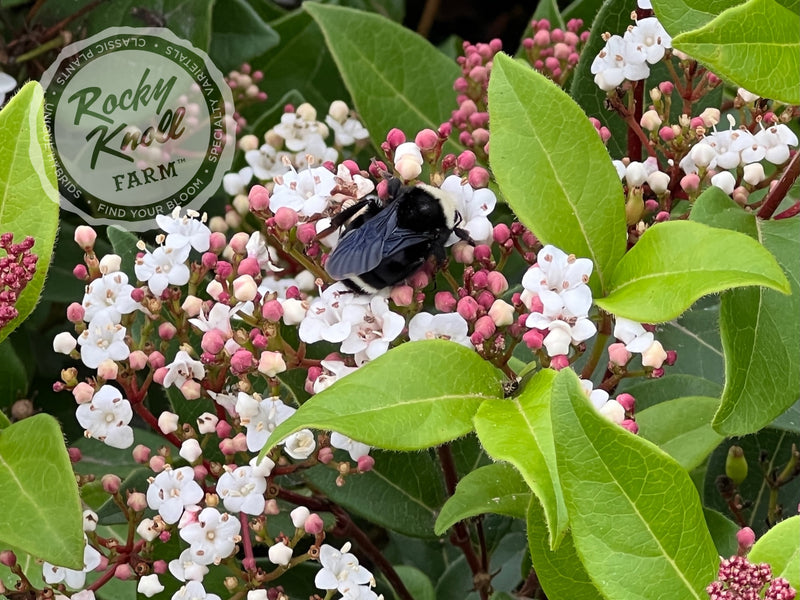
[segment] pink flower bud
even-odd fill
[[[158,560],[153,562],[152,567],[154,573],[159,574],[163,574],[167,572],[168,566],[167,562],[163,560]]]
[[[249,370],[254,365],[254,357],[248,350],[240,349],[235,352],[231,359],[231,368],[234,373],[243,373]]]
[[[166,466],[166,460],[163,456],[159,455],[151,456],[149,463],[149,467],[153,472],[158,473],[162,472]]]
[[[656,221],[654,222],[664,222],[670,220],[670,215],[671,214],[666,211],[659,211],[656,215],[654,220]]]
[[[495,299],[494,295],[488,290],[482,290],[478,295],[476,299],[479,306],[485,310],[488,311],[492,305]]]
[[[569,361],[567,356],[563,354],[552,357],[550,367],[551,368],[557,371],[569,367]]]
[[[158,351],[154,351],[148,355],[148,362],[151,368],[158,369],[164,367],[166,363],[166,359],[162,353]]]
[[[496,299],[489,310],[489,316],[497,327],[502,327],[510,325],[514,323],[515,310],[512,305],[500,299]]]
[[[250,190],[248,196],[251,211],[256,212],[266,211],[269,207],[269,198],[270,200],[269,192],[263,185],[254,185]]]
[[[331,462],[334,457],[332,448],[328,447],[324,447],[319,450],[317,458],[319,462],[323,464],[327,464]]]
[[[135,462],[142,464],[147,464],[150,458],[151,450],[147,447],[141,444],[135,446],[132,452],[132,456]]]
[[[267,320],[274,323],[279,321],[283,315],[284,312],[282,304],[277,300],[271,300],[264,303],[262,307],[262,316]]]
[[[166,322],[159,325],[158,330],[158,334],[161,339],[167,341],[173,339],[177,332],[177,329],[172,323]]]
[[[681,179],[680,184],[681,188],[688,193],[696,192],[699,188],[700,182],[700,177],[696,174],[687,174]]]
[[[254,300],[258,292],[258,286],[257,284],[251,275],[242,275],[233,280],[233,295],[238,301],[245,302]]]
[[[490,292],[496,296],[499,296],[505,293],[509,289],[508,281],[502,273],[498,271],[490,271],[488,274],[488,284],[487,286]]]
[[[485,339],[489,338],[496,332],[496,326],[494,321],[489,315],[485,315],[479,318],[478,318],[475,324],[475,332],[481,335]]]
[[[414,296],[414,288],[408,285],[401,285],[403,284],[394,286],[391,290],[390,295],[393,302],[399,307],[409,306],[413,302]]]
[[[128,360],[131,369],[137,371],[143,369],[147,366],[148,362],[148,357],[143,351],[139,350],[135,350],[129,355]]]
[[[82,458],[82,454],[79,448],[71,447],[68,449],[68,453],[69,459],[71,463],[75,463],[79,462]]]
[[[14,552],[10,550],[5,550],[0,553],[0,564],[10,568],[16,566],[17,560],[16,556]]]
[[[212,233],[209,239],[209,251],[218,254],[227,246],[227,241],[224,234],[220,232],[212,232]]]
[[[482,334],[478,332],[474,332],[474,333],[470,335],[470,341],[476,348],[481,346],[485,342],[485,338]]]
[[[640,125],[645,129],[649,131],[654,131],[658,129],[662,124],[662,120],[658,114],[658,112],[654,110],[645,111],[640,120]]]
[[[663,81],[658,84],[658,89],[665,95],[671,95],[673,91],[674,87],[673,83],[669,81]]]
[[[83,321],[85,315],[85,311],[82,305],[76,302],[72,302],[67,308],[66,314],[69,321],[73,323],[77,323]]]
[[[511,233],[510,229],[506,224],[500,223],[494,227],[493,232],[493,239],[496,243],[500,244],[504,243],[511,238]]]
[[[215,427],[215,431],[218,437],[223,438],[228,438],[232,430],[232,426],[225,420],[221,420],[217,422]]]
[[[297,231],[297,238],[302,244],[307,245],[311,243],[315,239],[316,235],[316,231],[315,227],[313,223],[303,223],[298,226]]]
[[[158,534],[158,536],[159,540],[164,543],[168,542],[171,538],[171,534],[170,531],[163,531]]]
[[[357,459],[358,471],[363,473],[372,470],[375,464],[374,458],[368,455],[364,455]]]
[[[545,29],[541,29],[536,31],[532,39],[534,44],[535,45],[541,48],[549,47],[551,41],[550,38],[550,33]]]
[[[626,412],[633,412],[635,405],[635,399],[632,395],[627,393],[623,393],[616,397],[616,401],[623,407]]]
[[[200,383],[192,379],[185,381],[185,383],[181,386],[180,390],[182,394],[186,400],[195,400],[201,397],[202,387]]]
[[[279,228],[285,231],[290,231],[298,222],[299,218],[296,211],[288,207],[280,207],[275,214],[275,222],[278,227]]]
[[[232,439],[234,449],[238,452],[245,452],[248,450],[247,445],[246,435],[241,432],[236,434]]]
[[[468,171],[472,169],[475,165],[476,159],[475,153],[469,150],[465,150],[458,156],[457,161],[457,167],[463,171]]]
[[[85,382],[79,382],[73,389],[72,393],[75,399],[78,404],[84,404],[90,402],[93,396],[95,391],[93,387],[89,384]]]
[[[469,172],[468,177],[468,181],[471,186],[476,189],[486,187],[490,179],[490,176],[487,170],[482,167],[474,167]]]
[[[437,292],[434,297],[434,304],[437,310],[444,313],[452,312],[456,308],[457,302],[452,293],[444,291],[440,292]]]
[[[86,280],[88,276],[88,271],[85,265],[79,264],[74,267],[73,272],[74,277],[82,281]]]
[[[674,365],[677,359],[677,352],[674,350],[668,350],[667,353],[667,357],[665,361],[665,363],[669,366],[670,366]]]
[[[612,343],[608,349],[610,362],[615,365],[620,366],[625,366],[630,360],[632,356],[630,352],[625,348],[625,344],[621,343]]]
[[[744,527],[737,532],[736,536],[738,544],[740,550],[740,554],[748,552],[755,542],[755,533],[750,527]]]
[[[488,283],[488,272],[484,269],[482,269],[476,272],[475,272],[471,280],[474,289],[482,289],[487,287]]]
[[[239,264],[237,270],[238,275],[247,275],[254,277],[260,275],[261,271],[259,264],[257,259],[253,257],[247,257],[242,260]]]
[[[318,535],[323,532],[324,526],[323,521],[319,515],[315,513],[311,513],[305,520],[303,526],[304,530],[307,534],[314,535]]]
[[[474,247],[465,241],[459,241],[451,248],[453,259],[460,264],[472,264],[474,261]]]
[[[474,247],[474,256],[476,261],[482,262],[486,262],[491,260],[492,256],[491,249],[488,245],[481,244]]]
[[[222,454],[226,456],[231,456],[237,453],[234,443],[232,439],[228,438],[223,438],[220,442],[218,446]]]
[[[648,212],[652,213],[657,211],[659,207],[659,203],[655,200],[653,199],[649,199],[644,202],[645,210]]]
[[[270,377],[272,377],[286,370],[286,365],[283,356],[280,352],[264,351],[261,354],[258,366],[258,371]]]
[[[634,434],[637,434],[639,430],[638,424],[634,420],[630,419],[624,419],[620,424],[620,426]]]
[[[92,227],[85,225],[81,225],[76,228],[74,235],[74,242],[87,253],[92,251],[97,235],[96,231]]]
[[[114,573],[114,575],[116,578],[124,581],[130,579],[133,575],[130,565],[126,563],[121,563],[116,566]]]
[[[234,234],[230,240],[229,246],[234,253],[245,256],[247,255],[247,251],[246,246],[249,240],[250,236],[245,232],[239,232]]]
[[[119,491],[121,484],[121,478],[114,474],[110,473],[105,475],[101,478],[101,484],[105,492],[109,494],[115,494]]]
[[[642,365],[646,367],[652,367],[656,369],[660,368],[667,357],[667,355],[660,342],[654,341],[649,348],[642,353]]]
[[[429,284],[430,280],[428,273],[424,270],[420,269],[407,278],[407,283],[415,289],[421,289],[425,287]]]
[[[144,493],[138,492],[132,492],[128,497],[126,502],[127,506],[133,510],[138,512],[143,511],[147,508],[147,503],[146,498]]]
[[[394,128],[389,131],[387,135],[386,140],[392,150],[393,149],[397,148],[399,145],[406,142],[406,136],[400,129]]]
[[[470,296],[467,296],[460,299],[457,304],[457,311],[466,321],[472,321],[476,319],[479,307],[479,306],[476,300]]]
[[[212,329],[204,333],[204,334],[201,340],[201,348],[206,352],[212,355],[218,354],[224,347],[226,340],[220,331],[216,329]]]
[[[430,152],[434,150],[438,144],[438,134],[431,129],[426,128],[420,131],[415,138],[415,143],[422,152]]]
[[[528,331],[524,334],[522,339],[528,347],[530,349],[535,351],[541,349],[543,345],[544,336],[537,330],[532,329]]]
[[[671,141],[677,136],[671,126],[665,126],[660,128],[658,134],[661,139],[665,141]]]

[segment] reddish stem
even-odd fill
[[[762,206],[757,215],[760,219],[769,219],[773,214],[785,197],[791,187],[800,175],[800,152],[795,152],[789,164],[776,184],[767,195]]]

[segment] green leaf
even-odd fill
[[[472,430],[472,418],[481,403],[488,399],[502,397],[501,383],[502,377],[498,371],[473,351],[453,342],[441,340],[426,340],[403,344],[364,366],[308,400],[288,419],[275,428],[262,451],[262,455],[286,437],[304,428],[313,428],[336,431],[368,445],[391,450],[415,450],[436,446],[466,434]]]
[[[743,4],[728,9],[699,29],[685,32],[673,38],[673,46],[701,62],[721,77],[758,95],[790,104],[800,104],[800,17],[798,11],[773,0],[749,0]]]
[[[565,29],[565,22],[561,15],[558,4],[555,0],[541,0],[537,5],[536,9],[534,12],[532,19],[536,20],[547,19],[550,23],[552,28],[558,28]],[[527,27],[525,31],[530,31]]]
[[[537,498],[533,496],[530,500],[527,517],[527,525],[528,543],[532,561],[538,579],[548,598],[555,600],[563,598],[573,600],[596,600],[603,597],[586,572],[576,551],[571,532],[566,534],[557,550],[551,551],[544,512]]]
[[[209,52],[210,57],[220,70],[224,72],[239,68],[242,64],[278,45],[280,39],[277,33],[263,21],[256,11],[245,0],[227,0],[214,3],[212,27],[213,31]]]
[[[395,565],[394,569],[401,579],[410,593],[412,598],[416,600],[436,600],[435,589],[428,576],[418,569],[414,567],[403,565]]]
[[[691,216],[708,224],[739,230],[760,241],[774,256],[789,278],[792,294],[788,296],[763,288],[732,289],[721,296],[720,325],[725,358],[725,385],[720,406],[713,423],[715,429],[723,435],[741,435],[759,430],[787,410],[800,397],[800,328],[786,325],[786,316],[800,314],[800,263],[796,260],[800,252],[800,234],[797,218],[777,221],[762,221],[742,210],[726,196],[707,196],[703,194]]]
[[[396,23],[378,15],[345,8],[307,2],[303,6],[319,25],[355,106],[373,141],[378,145],[384,140],[389,130],[399,125],[411,135],[424,128],[438,129],[441,124],[449,119],[451,111],[456,108],[455,95],[451,85],[460,73],[458,66],[420,36]]]
[[[605,147],[584,113],[563,91],[545,77],[502,54],[495,56],[489,87],[490,120],[492,124],[491,165],[503,195],[521,222],[531,229],[544,244],[553,244],[568,253],[593,260],[594,269],[590,283],[595,295],[608,287],[611,270],[625,253],[626,235],[623,190]]]
[[[14,424],[0,432],[0,503],[0,545],[6,543],[53,564],[79,570],[83,564],[83,546],[82,510],[77,486],[58,422],[49,415],[39,414]]]
[[[106,231],[107,237],[112,246],[113,252],[121,257],[121,269],[128,277],[129,283],[135,284],[137,280],[134,269],[136,255],[139,251],[137,244],[139,240],[138,236],[116,225],[108,226]]]
[[[33,237],[35,242],[31,252],[38,256],[35,275],[21,293],[15,305],[19,315],[0,330],[0,342],[22,323],[36,306],[43,286],[50,261],[58,223],[59,196],[53,158],[43,116],[43,92],[39,82],[29,82],[16,94],[0,112],[0,234],[10,232],[14,234],[13,243],[21,243],[27,235]]]
[[[712,509],[704,508],[704,515],[709,532],[711,535],[718,553],[721,557],[729,557],[737,553],[738,543],[736,535],[740,528],[738,525],[717,511]]]
[[[244,113],[250,122],[258,121],[263,113],[277,106],[281,112],[271,126],[276,125],[283,111],[283,96],[294,90],[323,114],[327,111],[330,102],[336,99],[349,100],[348,93],[322,37],[319,27],[304,10],[299,9],[270,24],[280,37],[280,44],[252,62],[252,67],[266,74],[266,80],[262,87],[267,91],[269,97],[266,103],[257,105]],[[264,130],[255,130],[261,135]]]
[[[5,409],[9,409],[17,399],[24,398],[28,390],[28,375],[25,365],[18,355],[9,338],[0,343],[0,344],[0,379],[0,408]]]
[[[573,371],[564,368],[557,376],[553,385],[552,415],[558,467],[575,545],[584,567],[600,591],[609,598],[641,598],[700,599],[706,597],[704,588],[714,578],[718,559],[712,540],[706,527],[698,494],[686,471],[663,451],[602,417],[590,404]],[[624,572],[636,573],[636,577],[619,577]]]
[[[754,544],[748,556],[749,560],[754,563],[768,562],[772,567],[773,577],[784,577],[795,589],[800,588],[800,537],[797,533],[800,529],[800,516],[796,515],[781,522],[771,529]]]
[[[319,465],[302,475],[311,488],[323,492],[325,496],[346,509],[383,527],[413,537],[434,538],[434,523],[439,510],[445,499],[445,495],[440,468],[429,453],[397,453],[372,451],[371,455],[375,460],[374,468],[366,473],[347,478],[344,486],[337,486],[338,471]]]
[[[484,513],[500,514],[516,518],[524,518],[530,499],[530,490],[521,475],[513,466],[503,463],[494,463],[474,471],[459,481],[454,495],[448,499],[442,508],[435,525],[435,534],[440,535],[456,522]]]
[[[557,547],[567,528],[567,513],[559,484],[559,476],[556,468],[552,424],[550,416],[550,392],[556,373],[552,370],[546,369],[537,373],[516,397],[484,403],[479,409],[474,421],[477,434],[487,452],[496,460],[507,461],[516,467],[530,488],[536,494],[544,508],[550,533],[551,548]]]
[[[744,234],[710,227],[691,221],[671,221],[649,228],[638,242],[621,260],[614,271],[608,296],[594,301],[599,307],[613,314],[641,322],[654,323],[667,321],[678,316],[702,296],[734,287],[761,285],[786,293],[790,293],[790,285],[774,257],[759,243]]]
[[[681,33],[701,28],[727,9],[742,3],[745,0],[654,0],[652,4],[656,16],[669,34],[674,37]]]
[[[711,420],[719,404],[719,399],[699,396],[672,399],[636,413],[636,421],[639,426],[639,434],[656,445],[671,456],[688,471],[700,465],[724,438],[716,433],[711,427]]]
[[[670,374],[658,379],[625,379],[617,389],[617,393],[626,392],[631,394],[637,399],[636,406],[637,412],[665,401],[686,396],[697,395],[712,397],[721,397],[722,386],[712,381],[695,376],[678,374],[674,375]],[[679,362],[682,360],[679,355]]]
[[[603,4],[602,0],[573,0],[562,12],[563,21],[567,22],[572,19],[582,19],[585,25],[593,23],[600,9]]]

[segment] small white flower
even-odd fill
[[[167,468],[155,477],[149,479],[149,486],[146,494],[148,506],[153,510],[157,510],[166,523],[171,524],[178,522],[185,509],[189,507],[194,508],[204,497],[203,488],[194,480],[194,471],[189,465],[175,469]]]
[[[449,192],[456,201],[458,212],[462,220],[457,226],[467,231],[472,239],[478,243],[490,243],[492,239],[493,227],[487,216],[493,211],[497,201],[495,194],[488,188],[475,189],[457,175],[449,175],[441,185],[441,189]],[[460,239],[454,232],[445,245],[453,245]]]
[[[240,303],[233,307],[217,302],[213,306],[207,315],[202,309],[196,318],[189,319],[189,322],[203,332],[207,332],[215,329],[221,332],[226,339],[231,337],[233,333],[230,321],[231,317],[235,315],[241,307]]]
[[[295,210],[298,214],[309,217],[321,213],[327,208],[331,192],[336,184],[334,176],[329,170],[323,167],[311,168],[309,167],[298,172],[293,170],[283,175],[276,183],[269,201],[270,210],[274,213],[281,207],[287,207]]]
[[[594,60],[591,66],[591,71],[595,76],[595,83],[605,91],[611,91],[621,84],[624,80],[635,81],[646,79],[650,72],[646,59],[646,55],[638,50],[635,43],[627,41],[615,34],[607,41],[606,45]]]
[[[266,477],[256,474],[252,466],[244,466],[232,469],[228,466],[219,479],[216,488],[217,493],[223,501],[225,508],[232,513],[241,512],[252,515],[259,515],[263,512],[266,501],[264,496],[267,486]]]
[[[248,166],[237,172],[232,172],[226,173],[223,177],[223,188],[226,193],[231,196],[235,196],[239,194],[247,194],[247,187],[252,179],[254,173],[253,168]]]
[[[171,600],[221,600],[219,596],[215,594],[207,592],[199,581],[189,581],[172,596]]]
[[[522,283],[524,288],[540,296],[544,304],[548,304],[545,298],[546,292],[552,292],[559,295],[564,307],[575,316],[583,316],[587,314],[592,302],[591,290],[587,284],[594,266],[590,259],[582,258],[577,258],[573,255],[568,255],[561,250],[551,245],[545,245],[537,256],[537,263],[527,271],[523,277]]]
[[[252,452],[257,452],[262,449],[272,431],[281,423],[290,417],[297,410],[283,403],[279,397],[270,397],[263,400],[239,391],[236,407],[236,411],[239,415],[241,424],[247,428],[246,438],[248,449]]]
[[[117,360],[125,360],[130,354],[130,350],[124,340],[126,333],[125,327],[113,322],[108,316],[100,314],[88,324],[86,328],[78,338],[78,343],[81,347],[81,360],[87,367],[95,369],[106,359]]]
[[[86,537],[84,535],[84,568],[81,570],[75,570],[64,567],[59,567],[45,561],[42,565],[42,576],[46,583],[51,584],[65,583],[67,587],[74,589],[79,589],[84,586],[86,574],[98,567],[101,561],[101,554],[95,548],[88,544]]]
[[[86,431],[86,436],[97,439],[112,447],[123,449],[130,447],[133,443],[133,430],[128,424],[132,417],[132,411],[129,401],[123,398],[121,392],[112,386],[104,384],[93,396],[91,402],[79,405],[76,411],[76,419]]]
[[[221,513],[215,508],[208,507],[202,510],[197,517],[197,521],[188,524],[180,530],[180,537],[190,545],[190,556],[194,562],[203,565],[218,564],[234,552],[236,543],[241,540],[239,520],[227,513]]]
[[[360,366],[366,362],[374,359],[388,351],[389,344],[401,333],[405,325],[405,320],[401,315],[394,313],[389,310],[388,300],[381,296],[373,296],[369,305],[369,309],[365,313],[362,306],[350,305],[344,309],[343,316],[344,320],[353,324],[350,334],[342,342],[341,351],[348,354],[353,354],[356,364]]]
[[[357,118],[348,118],[342,123],[341,123],[329,115],[325,117],[325,122],[334,133],[334,143],[338,146],[348,146],[352,145],[357,141],[362,141],[369,138],[369,132]]]
[[[319,562],[323,568],[315,575],[314,583],[317,588],[325,590],[337,590],[341,593],[346,593],[349,588],[370,583],[374,580],[372,574],[366,569],[360,565],[357,558],[349,552],[350,544],[346,543],[340,551],[327,544],[323,544],[320,548]]]
[[[746,88],[739,87],[737,91],[737,95],[741,98],[744,103],[751,104],[760,97],[759,95],[752,93],[745,89]]]
[[[160,582],[157,574],[153,573],[149,575],[143,576],[139,579],[137,587],[137,592],[149,598],[163,591],[165,588]]]
[[[358,294],[354,294],[343,283],[336,283],[322,292],[321,296],[313,300],[299,328],[299,338],[306,343],[312,343],[322,340],[334,343],[339,343],[343,341],[350,335],[354,325],[361,321],[367,312],[365,305],[371,301],[369,296]]]
[[[155,219],[160,228],[168,234],[165,241],[165,248],[172,249],[178,251],[191,247],[200,252],[206,252],[209,248],[211,231],[202,221],[196,218],[199,214],[194,211],[190,210],[181,218],[181,207],[176,207],[170,216],[164,215],[157,215]]]
[[[209,571],[208,567],[197,563],[192,560],[190,551],[187,547],[180,555],[179,558],[171,560],[168,565],[170,573],[177,579],[182,582],[191,581],[202,581],[203,578]]]
[[[369,454],[371,447],[365,444],[356,441],[344,435],[337,432],[332,432],[331,435],[330,442],[332,447],[344,450],[348,452],[352,460],[356,461],[360,458]]]
[[[429,339],[443,339],[452,341],[469,348],[473,347],[468,335],[468,322],[457,313],[433,314],[425,312],[420,312],[411,319],[408,326],[408,333],[410,341],[415,341]]]
[[[756,185],[765,179],[765,172],[762,164],[757,162],[745,165],[743,169],[743,178],[745,182],[751,185]]]
[[[120,272],[113,272],[92,281],[87,287],[82,303],[85,312],[84,321],[91,322],[97,316],[101,314],[108,316],[113,323],[119,323],[123,314],[128,314],[137,310],[143,310],[142,305],[134,300],[130,295],[134,288],[129,284],[127,274]]]
[[[83,532],[90,532],[95,531],[98,523],[98,515],[93,511],[89,509],[83,511]]]
[[[283,151],[280,152],[274,147],[269,144],[264,144],[258,149],[245,152],[245,160],[252,169],[256,178],[262,181],[267,181],[272,179],[276,176],[281,175],[289,171],[289,167],[283,161],[284,158],[292,159],[290,153]]]
[[[652,333],[645,330],[641,324],[631,320],[621,317],[616,317],[614,332],[615,338],[621,341],[629,352],[636,353],[640,353],[646,350],[654,342],[654,337]]]
[[[155,526],[155,520],[148,518],[143,518],[140,522],[136,529],[137,534],[144,540],[149,542],[155,540],[159,533],[158,529]]]
[[[169,285],[183,286],[189,281],[190,271],[185,262],[189,255],[191,247],[187,244],[181,248],[174,248],[163,246],[156,248],[152,253],[148,252],[137,258],[134,268],[137,278],[142,281],[146,281],[153,295],[160,296]]]
[[[166,366],[168,371],[163,380],[163,385],[165,388],[173,385],[179,389],[188,381],[192,379],[202,380],[205,375],[205,369],[201,362],[193,359],[186,351],[180,350],[176,355],[172,363]]]
[[[314,383],[313,388],[314,393],[317,394],[331,386],[337,380],[357,370],[359,367],[349,367],[342,361],[322,360],[321,365],[323,372]]]
[[[790,128],[784,124],[779,124],[761,130],[755,134],[755,140],[766,149],[765,154],[766,160],[775,165],[782,165],[789,157],[789,146],[798,146],[798,138]]]
[[[270,547],[268,551],[269,560],[274,564],[284,566],[288,566],[293,554],[293,549],[282,542],[278,542]]]
[[[316,439],[312,431],[308,429],[303,429],[287,437],[282,443],[284,446],[284,451],[291,457],[298,460],[305,460],[313,453],[316,447]]]
[[[593,383],[589,380],[580,379],[580,383],[585,393],[596,410],[610,421],[620,425],[625,418],[625,409],[615,400],[609,399],[609,394],[605,390],[599,389],[593,389]]]
[[[636,49],[643,54],[648,63],[653,64],[660,61],[664,56],[666,49],[671,48],[671,38],[656,17],[650,17],[638,20],[636,25],[629,27],[623,37],[627,43],[633,44]]]

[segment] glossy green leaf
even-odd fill
[[[735,287],[761,285],[786,293],[790,291],[789,284],[782,270],[768,250],[744,234],[710,227],[692,221],[671,221],[649,228],[638,242],[621,260],[614,271],[608,297],[594,300],[598,306],[610,313],[641,322],[656,323],[670,320],[681,314],[702,296]]]
[[[500,514],[517,518],[524,518],[530,499],[530,490],[522,477],[514,467],[505,463],[495,463],[481,468],[469,474],[459,481],[454,495],[449,498],[442,508],[435,525],[435,534],[440,535],[450,527],[459,521],[484,513]]]
[[[737,524],[719,512],[712,509],[704,508],[704,514],[707,526],[711,535],[718,553],[721,557],[729,557],[736,554],[738,548],[738,542],[736,536],[740,528]]]
[[[484,403],[475,417],[475,429],[485,449],[496,460],[507,461],[516,467],[532,491],[536,494],[544,508],[550,532],[550,542],[552,549],[557,547],[567,528],[567,512],[561,492],[556,466],[552,424],[550,416],[550,398],[551,388],[556,375],[555,371],[547,369],[537,373],[516,397]]]
[[[686,471],[664,452],[645,440],[608,421],[591,406],[573,371],[565,369],[560,371],[553,385],[552,415],[558,468],[576,550],[587,572],[601,592],[609,598],[668,598],[677,600],[706,598],[704,588],[715,576],[718,559],[714,545],[706,527],[698,494]],[[636,577],[620,577],[620,573],[636,573]]]
[[[58,223],[59,196],[53,159],[43,116],[43,93],[39,82],[29,82],[12,98],[0,112],[0,234],[10,232],[14,234],[14,243],[20,243],[29,235],[36,240],[31,251],[38,256],[35,275],[21,293],[15,305],[19,315],[0,330],[0,342],[22,323],[36,306],[43,286],[50,261]],[[4,257],[6,251],[0,251]]]
[[[270,24],[280,37],[280,44],[252,61],[252,67],[265,73],[266,80],[261,87],[268,93],[267,101],[243,112],[250,122],[255,122],[269,109],[277,107],[283,112],[283,96],[294,89],[319,111],[327,111],[331,101],[338,99],[349,101],[348,94],[317,24],[304,10],[299,9]],[[279,121],[280,114],[277,119],[268,126],[275,126]],[[266,129],[256,131],[262,135]]]
[[[321,491],[330,499],[353,513],[389,529],[413,537],[434,538],[434,523],[439,510],[445,499],[441,469],[429,453],[398,453],[374,451],[370,454],[375,460],[374,468],[366,473],[347,478],[344,486],[337,486],[336,481],[339,474],[336,470],[323,466],[314,467],[302,476],[311,488]]]
[[[376,145],[382,142],[390,129],[400,126],[411,135],[424,128],[438,129],[456,107],[455,94],[450,84],[460,73],[458,66],[417,34],[384,17],[351,9],[309,2],[302,5],[319,25],[344,81],[352,97],[355,107]]]
[[[275,428],[267,441],[262,454],[293,433],[305,428],[313,428],[336,431],[363,443],[389,450],[415,450],[436,446],[461,436],[472,430],[472,418],[482,401],[502,397],[500,373],[473,351],[453,342],[441,340],[427,340],[403,344],[364,366],[308,400],[288,419]]]
[[[14,424],[0,432],[0,511],[0,545],[6,543],[53,564],[78,569],[83,566],[83,546],[82,510],[77,486],[58,422],[49,415],[39,414]]]
[[[683,32],[699,29],[711,21],[728,8],[741,4],[745,0],[653,0],[652,5],[656,16],[669,34],[674,37]]]
[[[738,207],[727,196],[704,196],[698,199],[692,218],[717,227],[733,228],[759,240],[775,258],[788,276],[792,293],[788,296],[766,288],[748,288],[731,290],[721,295],[720,326],[725,358],[725,386],[720,407],[713,424],[718,432],[725,435],[741,435],[755,431],[767,425],[792,405],[800,395],[800,328],[786,326],[786,316],[800,314],[800,263],[796,260],[800,252],[800,231],[797,218],[777,221],[762,221]]]
[[[214,3],[212,26],[213,30],[209,51],[209,55],[219,69],[224,72],[239,68],[242,64],[262,54],[280,43],[279,35],[262,20],[258,13],[244,0],[227,0]]]
[[[551,551],[544,512],[538,500],[535,496],[530,499],[527,516],[527,525],[528,543],[532,561],[538,579],[548,598],[578,600],[597,600],[603,597],[584,569],[575,548],[571,533],[566,534],[557,550]]]
[[[565,22],[561,15],[558,4],[556,0],[541,0],[537,5],[532,18],[534,20],[547,19],[550,23],[552,28],[558,28],[565,29]],[[528,33],[530,30],[526,28]]]
[[[139,251],[137,244],[139,240],[137,235],[118,226],[112,225],[107,228],[106,235],[112,246],[113,252],[121,257],[121,266],[120,270],[127,274],[128,278],[130,284],[135,285],[137,278],[135,274],[134,268],[136,256]]]
[[[572,19],[582,19],[585,26],[593,22],[603,4],[602,0],[573,0],[562,12],[563,21],[567,22]]]
[[[28,376],[26,367],[9,339],[5,339],[0,345],[0,380],[0,409],[8,410],[15,401],[25,397],[28,390]]]
[[[637,412],[666,401],[686,396],[697,395],[712,397],[720,397],[722,392],[722,386],[716,382],[690,375],[673,375],[669,374],[659,379],[637,379],[623,380],[616,392],[626,392],[632,394],[636,399],[636,408]]]
[[[559,88],[544,76],[502,54],[495,56],[489,88],[490,117],[492,125],[491,166],[505,198],[521,222],[531,229],[543,243],[552,244],[569,253],[592,259],[594,268],[590,283],[595,293],[608,288],[611,271],[625,253],[626,233],[622,186],[603,143],[581,109]]]
[[[666,452],[688,471],[701,464],[705,459],[724,438],[716,433],[711,427],[711,420],[719,404],[719,398],[692,396],[670,400],[636,413],[636,421],[639,426],[639,434]]]
[[[749,0],[743,4],[730,8],[700,28],[680,34],[672,39],[673,46],[701,62],[721,77],[758,95],[790,104],[800,104],[800,15],[797,10],[783,5],[775,0]]]
[[[794,516],[779,523],[771,529],[754,544],[748,556],[749,560],[754,563],[768,562],[771,566],[773,577],[784,577],[796,589],[800,588],[800,534],[800,516]]]

